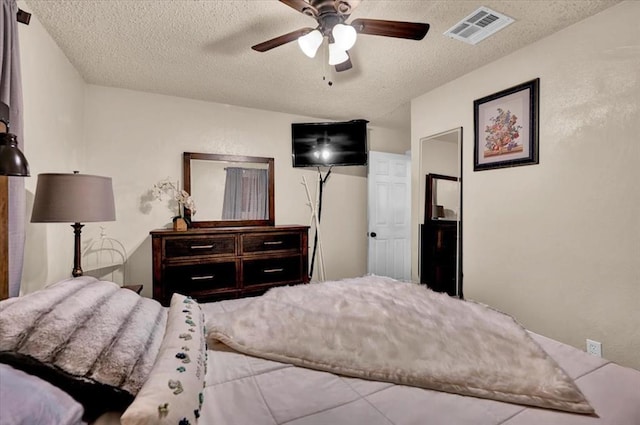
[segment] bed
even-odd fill
[[[372,276],[355,279],[287,288],[274,288],[262,297],[199,304],[187,298],[175,295],[165,317],[154,318],[155,328],[163,328],[161,342],[146,342],[147,348],[157,344],[153,365],[134,396],[126,400],[119,410],[86,419],[97,425],[151,423],[243,425],[386,424],[483,424],[640,425],[640,372],[587,354],[564,344],[524,330],[513,319],[479,304],[452,299],[415,285]],[[414,329],[403,311],[414,309],[433,323],[433,315],[412,305],[424,296],[439,305],[436,314],[445,315],[440,308],[461,308],[470,318],[463,327],[458,319],[437,324],[447,330],[445,340],[431,334],[427,344],[422,337],[410,343],[417,347],[417,353],[440,353],[418,374],[408,375],[402,370],[408,362],[406,352],[394,354],[394,347],[377,345],[360,353],[362,342],[357,336],[340,334],[342,328],[353,328],[355,334],[375,335],[368,341],[409,339],[419,331],[413,330],[402,337],[403,330],[393,329],[393,336],[388,336],[388,329],[375,329],[378,323],[401,323],[406,329]],[[477,361],[482,367],[456,365],[462,357],[482,357],[482,348],[478,347],[476,356],[466,356],[464,345],[452,337],[461,330],[482,327],[474,313],[493,315],[499,322],[488,321],[487,328],[495,330],[494,336],[472,334],[471,345],[488,339],[503,352],[512,349],[496,338],[513,330],[516,340],[530,340],[528,355],[535,358],[533,364],[513,358],[518,367],[505,366],[499,352]],[[18,301],[0,302],[0,361],[9,363],[7,310]],[[380,309],[373,294],[359,290],[369,285],[380,289],[379,298],[385,300],[407,289],[407,294],[392,297],[401,310]],[[68,404],[56,402],[64,412],[73,412],[57,423],[81,423],[72,398]],[[331,292],[339,296],[352,288],[358,302],[331,300]],[[109,285],[82,277],[70,283],[77,285]],[[487,388],[479,390],[476,385],[461,385],[475,380],[492,383]],[[560,373],[558,377],[542,378],[546,366]],[[332,309],[342,311],[337,322],[324,313]],[[332,356],[347,347],[347,363]],[[439,344],[458,347],[448,357]],[[3,399],[7,397],[7,387],[6,379],[0,379]],[[504,381],[517,381],[516,391],[504,387]],[[319,345],[313,342],[315,329],[324,338]],[[372,368],[362,368],[357,358],[365,358]],[[533,376],[533,387],[527,389],[527,375]],[[294,343],[282,348],[278,339]],[[394,365],[386,371],[377,362]],[[319,296],[314,287],[330,292]],[[136,293],[121,295],[133,301]],[[534,393],[523,399],[521,392]],[[551,406],[538,407],[547,403],[548,393]],[[10,366],[21,368],[15,361]]]

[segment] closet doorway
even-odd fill
[[[445,292],[452,296],[463,297],[462,247],[462,127],[426,137],[420,140],[419,206],[419,272],[420,282],[437,291]]]

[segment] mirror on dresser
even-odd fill
[[[186,152],[183,155],[183,187],[193,198],[197,209],[195,214],[191,215],[189,210],[185,211],[185,215],[191,222],[192,227],[198,228],[209,227],[273,226],[275,222],[274,187],[274,158]]]

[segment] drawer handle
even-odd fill
[[[272,269],[264,269],[263,272],[266,273],[276,273],[284,271],[284,268],[274,268]]]
[[[215,275],[208,275],[204,276],[191,276],[191,278],[189,278],[193,281],[208,280],[209,280],[213,279]]]
[[[280,245],[284,242],[282,241],[266,241],[262,243],[265,245]]]
[[[190,246],[190,249],[210,249],[214,247],[214,245],[212,244],[208,245],[194,245]]]

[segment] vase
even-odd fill
[[[186,231],[188,227],[186,221],[183,217],[178,217],[173,218],[173,230],[176,231]]]

